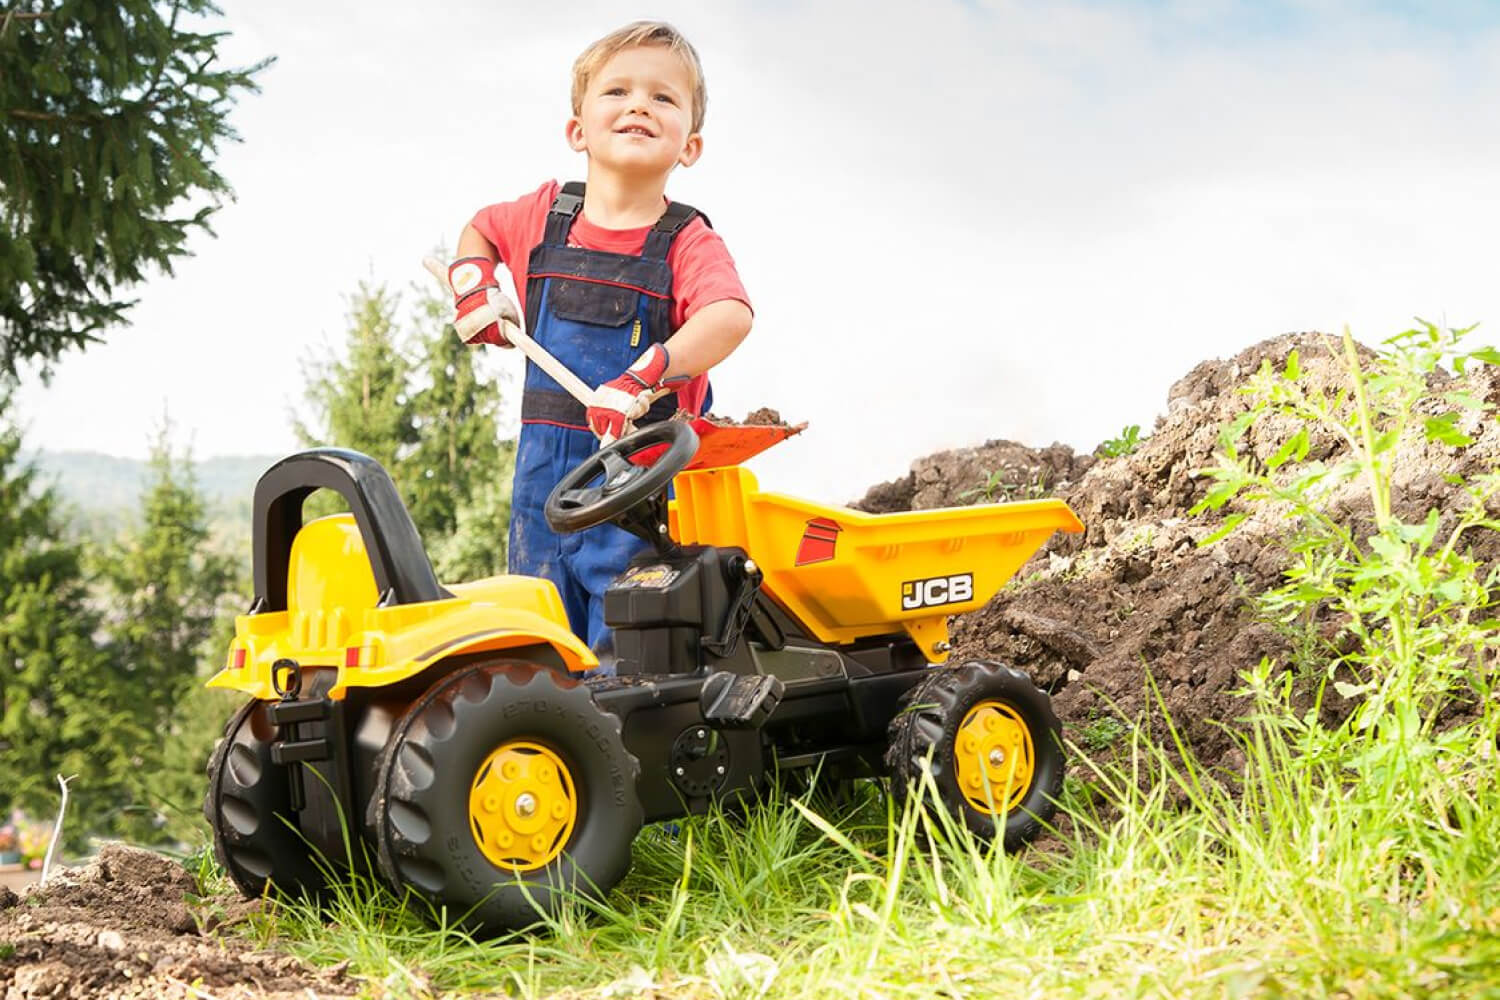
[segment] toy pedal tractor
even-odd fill
[[[249,696],[212,756],[206,809],[219,859],[242,892],[254,896],[268,888],[316,894],[324,884],[315,851],[336,867],[368,853],[390,885],[446,907],[452,917],[487,932],[526,927],[574,893],[603,895],[624,876],[639,827],[757,792],[775,775],[815,768],[843,777],[889,775],[899,796],[929,767],[945,805],[975,833],[1014,848],[1034,836],[1053,812],[1063,773],[1060,727],[1046,696],[1021,672],[986,661],[947,667],[947,616],[981,607],[1053,531],[1082,529],[1064,502],[1052,500],[876,515],[761,492],[750,472],[737,466],[693,467],[698,438],[688,425],[673,421],[651,425],[604,448],[567,475],[548,500],[546,514],[557,531],[576,531],[611,520],[649,543],[605,594],[605,619],[615,632],[616,676],[582,677],[598,660],[572,632],[552,583],[518,575],[441,585],[390,478],[376,462],[355,452],[321,448],[283,458],[260,478],[254,498],[254,603],[238,621],[224,669],[209,682]],[[302,523],[303,500],[318,487],[340,493],[350,512]]]

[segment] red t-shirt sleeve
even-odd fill
[[[720,236],[700,219],[694,219],[675,240],[668,261],[674,275],[672,325],[675,330],[700,309],[714,302],[728,299],[739,301],[752,308],[732,258]]]
[[[733,261],[722,238],[700,219],[696,219],[682,231],[674,243],[668,259],[674,275],[672,325],[674,330],[681,327],[688,317],[707,305],[724,300],[736,300],[753,309]],[[708,388],[708,376],[705,372],[677,391],[679,405],[691,412],[703,414]]]

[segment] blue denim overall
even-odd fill
[[[547,217],[545,235],[528,260],[526,324],[531,337],[591,387],[618,376],[652,344],[670,337],[672,274],[666,259],[674,238],[699,212],[674,202],[649,233],[639,257],[568,246],[567,237],[583,203],[584,185],[574,182],[563,186]],[[598,652],[608,654],[612,645],[602,617],[603,591],[646,543],[609,523],[562,536],[551,529],[543,515],[544,501],[564,474],[598,449],[598,441],[587,425],[585,408],[533,362],[527,360],[513,491],[508,564],[511,573],[549,578],[560,592],[572,630]],[[674,393],[657,400],[637,427],[671,417],[677,408]]]

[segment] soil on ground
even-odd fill
[[[284,1000],[353,995],[359,985],[340,967],[314,970],[288,955],[256,950],[241,937],[219,931],[260,906],[259,902],[220,897],[202,906],[199,886],[179,862],[148,851],[122,845],[107,845],[89,865],[52,871],[44,886],[31,886],[20,895],[0,887],[0,997],[9,1000],[172,1000],[210,996],[224,1000]]]
[[[952,620],[953,659],[994,658],[1024,669],[1049,692],[1069,734],[1102,754],[1128,733],[1120,719],[1143,720],[1159,735],[1163,729],[1150,701],[1149,673],[1174,721],[1204,763],[1233,773],[1243,762],[1221,725],[1245,714],[1238,675],[1264,657],[1285,663],[1297,633],[1261,619],[1250,597],[1281,582],[1289,520],[1276,508],[1237,508],[1196,516],[1188,512],[1205,494],[1220,427],[1251,406],[1237,389],[1265,360],[1278,366],[1296,348],[1308,384],[1336,386],[1345,379],[1325,337],[1306,333],[1264,341],[1229,359],[1204,361],[1176,383],[1149,438],[1127,456],[1098,457],[1055,444],[1041,449],[1003,440],[919,458],[905,478],[875,486],[854,506],[871,511],[892,511],[1055,496],[1065,500],[1087,528],[1080,534],[1055,534],[987,607]],[[111,845],[88,867],[65,871],[20,895],[0,886],[0,998],[296,998],[351,995],[359,986],[341,968],[313,969],[288,956],[253,950],[232,927],[261,904],[220,897],[202,905],[194,879],[176,862],[141,850]],[[1429,444],[1415,435],[1402,446],[1395,468],[1397,512],[1413,519],[1433,508],[1452,513],[1464,498],[1446,476],[1488,471],[1500,455],[1500,430],[1475,416],[1460,427],[1478,439],[1465,450]],[[1328,496],[1328,513],[1359,531],[1369,518],[1369,505],[1357,482]],[[1263,461],[1290,430],[1269,420],[1250,431],[1251,450]],[[1468,394],[1500,403],[1500,380],[1488,369],[1465,379]],[[1250,516],[1233,536],[1208,548],[1197,547],[1236,509]],[[1314,435],[1309,456],[1336,463],[1347,449],[1332,435]],[[1500,553],[1492,535],[1479,540],[1477,556],[1492,563]],[[1348,708],[1331,689],[1324,709],[1332,721]],[[780,424],[780,415],[768,410],[749,415],[743,424]],[[1312,622],[1313,638],[1334,639],[1336,623]]]

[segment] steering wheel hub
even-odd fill
[[[644,427],[601,448],[567,473],[550,493],[543,508],[547,523],[558,533],[577,532],[609,521],[654,544],[659,544],[661,533],[657,527],[665,522],[665,492],[672,479],[690,463],[698,448],[698,436],[689,424],[670,419]]]

